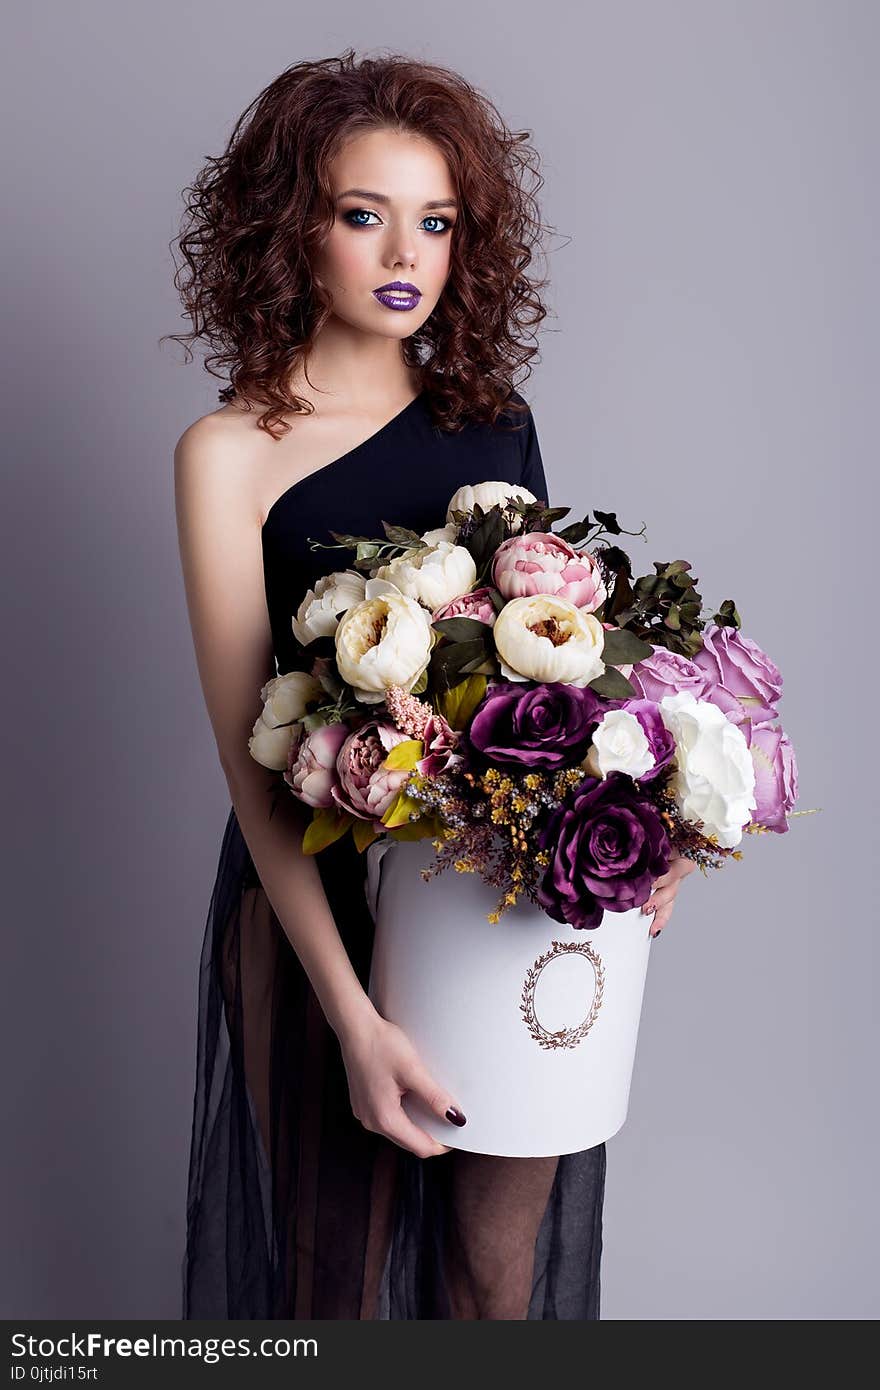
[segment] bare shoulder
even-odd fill
[[[241,526],[259,525],[254,499],[254,442],[235,413],[220,410],[201,417],[188,426],[176,443],[174,451],[174,480],[177,515],[216,517],[221,512],[231,526],[237,521]]]

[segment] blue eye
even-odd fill
[[[378,215],[369,210],[361,208],[354,208],[344,214],[344,220],[353,226],[364,227],[372,225],[366,221],[354,220],[363,217],[377,217]],[[441,235],[451,230],[453,224],[451,220],[437,215],[429,215],[422,221],[443,223],[442,227],[433,230],[429,229],[432,235]]]

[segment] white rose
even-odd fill
[[[292,630],[298,642],[305,646],[320,636],[332,636],[335,632],[340,612],[350,607],[364,598],[365,575],[353,570],[346,570],[319,577],[313,589],[308,590],[292,620]]]
[[[516,497],[525,502],[536,502],[536,498],[529,490],[521,486],[501,481],[487,481],[479,484],[462,486],[454,494],[447,507],[446,519],[447,523],[452,522],[452,514],[454,510],[471,511],[477,502],[485,511],[496,505],[504,505],[509,499]],[[521,528],[521,523],[518,517],[514,522],[512,529],[518,532]]]
[[[751,820],[751,811],[756,809],[754,764],[743,732],[715,704],[695,698],[689,690],[661,697],[659,704],[662,720],[675,739],[675,769],[672,784],[679,810],[686,821],[703,821],[706,834],[716,835],[720,847],[733,848],[740,842],[744,826]]]
[[[352,686],[356,698],[365,703],[376,703],[382,700],[387,689],[396,684],[410,691],[427,667],[433,642],[430,613],[416,600],[402,593],[386,580],[367,580],[364,600],[348,610],[340,620],[335,636],[337,667],[342,678]]]
[[[625,710],[611,710],[604,715],[593,735],[596,762],[603,778],[613,771],[618,771],[636,779],[653,769],[655,761],[649,741],[639,720],[634,714]]]
[[[321,684],[307,672],[293,671],[270,679],[260,691],[264,708],[254,725],[248,744],[250,755],[262,765],[273,770],[286,770],[287,757],[295,726],[294,722],[303,718],[309,702],[322,696]]]
[[[518,597],[506,603],[497,615],[493,629],[495,644],[500,660],[502,675],[509,680],[557,681],[583,687],[604,673],[606,668],[601,656],[605,640],[605,629],[597,618],[569,601],[548,595]]]
[[[427,548],[408,551],[376,569],[375,578],[394,584],[400,592],[418,601],[433,612],[452,600],[468,592],[475,585],[477,574],[474,559],[466,548],[445,540]]]

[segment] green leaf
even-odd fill
[[[665,626],[674,631],[679,631],[681,627],[679,606],[673,602],[670,607],[664,619]]]
[[[381,818],[384,825],[390,829],[410,823],[411,813],[419,814],[420,806],[418,802],[406,794],[405,790],[401,789],[390,804]]]
[[[387,539],[394,544],[407,549],[413,549],[426,548],[426,543],[422,541],[421,536],[416,532],[404,527],[391,524],[383,520],[381,524]]]
[[[422,740],[408,739],[394,745],[381,764],[385,768],[393,770],[404,770],[411,771],[419,760],[424,756],[424,746]]]
[[[441,694],[438,701],[440,712],[452,729],[459,731],[465,728],[477,707],[484,697],[487,685],[487,677],[479,675],[469,675],[467,678]]]
[[[396,840],[408,841],[439,837],[443,828],[443,822],[433,816],[422,816],[418,820],[405,823],[398,826],[388,832],[390,837]]]
[[[479,638],[488,638],[493,626],[475,618],[460,616],[456,616],[438,620],[430,625],[452,642],[468,641]]]
[[[314,809],[312,820],[306,828],[302,843],[303,852],[310,855],[318,853],[343,836],[356,818],[347,812],[338,812],[332,808],[328,809]]]
[[[369,821],[358,819],[353,827],[352,834],[358,852],[363,853],[366,849],[382,833],[375,829],[374,825]]]
[[[637,694],[635,689],[627,678],[623,676],[621,672],[611,665],[603,674],[589,683],[589,688],[605,698],[615,699],[633,697]]]
[[[602,658],[605,663],[617,666],[641,661],[650,657],[653,649],[649,643],[645,642],[634,633],[622,628],[606,629]]]

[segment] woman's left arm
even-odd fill
[[[680,883],[696,869],[697,864],[692,860],[675,853],[671,861],[668,872],[654,881],[653,890],[650,897],[641,908],[643,915],[655,911],[654,919],[650,929],[650,936],[655,937],[669,921]]]

